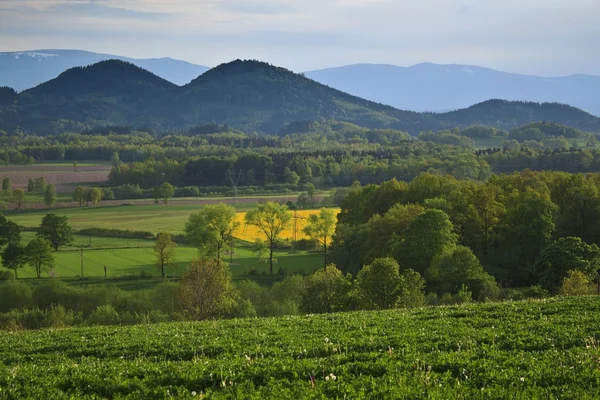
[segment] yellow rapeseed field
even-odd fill
[[[240,224],[234,235],[238,239],[250,242],[254,242],[258,238],[264,240],[265,236],[259,232],[255,226],[247,225],[245,223],[245,218],[246,212],[238,212],[236,218],[236,219]],[[302,231],[302,230],[306,224],[306,219],[309,215],[314,214],[319,212],[319,210],[299,210],[295,211],[290,211],[296,216],[297,240],[308,238]],[[293,239],[293,233],[294,219],[287,230],[283,232],[281,239]],[[341,211],[337,207],[335,210],[336,215]]]

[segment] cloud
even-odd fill
[[[580,72],[600,74],[600,59],[591,50],[600,39],[600,26],[596,22],[600,4],[597,0],[545,0],[542,7],[539,0],[459,0],[437,0],[402,1],[394,0],[0,0],[0,51],[48,47],[77,48],[142,57],[169,56],[211,65],[232,58],[249,56],[275,62],[296,70],[316,68],[358,62],[388,63],[406,65],[427,61],[445,63],[470,63],[516,71],[551,75]]]

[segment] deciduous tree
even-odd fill
[[[29,242],[25,249],[26,257],[28,263],[35,271],[37,278],[41,278],[41,274],[50,270],[54,267],[54,259],[50,242],[42,237],[37,237]]]
[[[73,241],[72,229],[68,223],[68,218],[64,216],[58,216],[54,214],[47,214],[42,220],[36,236],[44,238],[51,244],[55,251],[57,250],[62,246],[70,245]]]
[[[257,209],[248,212],[245,218],[246,224],[256,226],[260,233],[266,237],[267,243],[269,250],[269,264],[270,274],[273,275],[273,253],[275,243],[280,236],[289,226],[292,219],[292,215],[288,209],[287,206],[272,202],[258,205]]]
[[[44,203],[45,203],[47,207],[51,208],[56,202],[57,195],[56,194],[56,189],[54,185],[50,184],[48,186],[47,184],[44,193]]]
[[[226,245],[232,241],[235,230],[239,227],[239,222],[235,221],[236,216],[236,212],[234,207],[221,203],[213,205],[206,205],[198,212],[190,215],[184,229],[189,240],[193,244],[203,253],[218,260],[221,260],[221,254]]]
[[[318,242],[323,247],[324,253],[324,269],[327,265],[327,251],[328,245],[335,230],[336,222],[335,213],[333,210],[322,208],[318,214],[311,214],[307,219],[307,225],[303,228],[303,232],[312,239]]]
[[[26,255],[25,248],[18,243],[10,243],[4,250],[1,255],[2,261],[2,265],[7,268],[13,270],[15,275],[15,279],[18,279],[18,271],[27,263],[27,259]]]
[[[169,233],[162,232],[157,234],[156,241],[154,246],[154,250],[156,254],[157,258],[157,265],[160,269],[163,280],[165,277],[165,268],[175,261],[175,253],[176,245]]]

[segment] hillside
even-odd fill
[[[552,102],[569,104],[594,114],[600,116],[600,100],[597,94],[600,90],[600,76],[579,75],[551,78],[507,73],[477,66],[461,65],[440,65],[428,63],[424,63],[408,67],[401,67],[392,65],[358,64],[307,72],[306,76],[319,82],[355,95],[402,109],[421,111],[441,111],[459,109],[494,98],[499,98],[514,101]]]
[[[212,69],[181,88],[132,64],[110,59],[85,68],[78,67],[66,71],[58,77],[18,95],[6,89],[0,98],[6,98],[0,104],[0,128],[11,133],[15,128],[39,134],[57,133],[67,130],[79,130],[105,125],[129,125],[135,127],[147,127],[157,130],[184,129],[207,123],[227,124],[231,127],[249,132],[277,133],[287,123],[304,120],[333,119],[372,128],[392,128],[408,132],[415,135],[422,131],[477,125],[486,125],[507,130],[532,122],[551,121],[587,131],[600,132],[600,119],[573,107],[563,105],[500,101],[489,101],[461,110],[444,114],[422,113],[404,111],[356,97],[318,83],[299,74],[261,62],[237,60]]]
[[[143,59],[136,59],[114,55],[75,50],[33,50],[20,52],[0,52],[0,86],[12,87],[17,91],[22,91],[31,88],[56,77],[66,70],[75,67],[82,67],[106,60],[115,59],[128,62],[150,71],[154,74],[178,85],[184,85],[207,70],[207,67],[169,58]]]
[[[0,333],[0,393],[6,398],[251,398],[269,399],[360,398],[430,398],[439,399],[568,398],[595,399],[598,392],[600,350],[595,339],[600,318],[600,300],[596,297],[582,297],[405,310],[331,314],[189,323],[150,324],[126,327],[95,327]],[[110,323],[111,315],[104,312],[104,322]]]

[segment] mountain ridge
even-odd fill
[[[179,87],[133,64],[117,60],[101,61],[85,68],[76,67],[37,87],[18,94],[5,89],[0,95],[7,100],[0,101],[0,128],[8,132],[18,129],[41,134],[55,133],[67,130],[79,130],[105,125],[123,125],[151,127],[160,130],[185,129],[208,123],[220,123],[249,132],[277,133],[287,123],[303,120],[333,119],[353,123],[374,129],[398,129],[414,134],[424,131],[483,124],[506,130],[528,123],[546,120],[565,124],[584,131],[600,132],[600,119],[574,107],[558,104],[542,104],[493,100],[481,103],[469,108],[444,114],[424,113],[401,110],[352,95],[327,86],[289,70],[256,60],[237,60],[217,66],[183,86]]]
[[[361,63],[306,72],[306,76],[319,82],[370,100],[392,105],[397,108],[420,111],[457,110],[493,98],[500,98],[517,101],[548,102],[556,102],[570,104],[600,116],[600,99],[596,94],[600,89],[600,76],[595,75],[575,74],[559,77],[544,77],[499,71],[489,68],[471,65],[422,63],[407,67],[402,67],[389,64],[377,64]]]
[[[19,92],[30,89],[56,77],[70,68],[87,66],[110,59],[116,59],[132,63],[150,71],[157,75],[178,85],[182,85],[209,69],[207,67],[168,57],[140,59],[110,54],[90,52],[84,50],[62,49],[40,49],[35,50],[8,52],[0,52],[0,86],[8,86]]]

